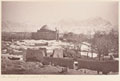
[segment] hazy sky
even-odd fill
[[[67,19],[82,20],[87,19],[93,17],[101,17],[109,21],[114,25],[118,24],[118,3],[116,2],[2,2],[2,19],[3,21],[7,20],[19,22],[31,23],[34,24],[48,24],[60,21],[61,20]]]

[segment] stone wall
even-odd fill
[[[56,32],[36,32],[38,33],[33,33],[32,36],[33,39],[40,40],[38,39],[47,40],[55,40],[56,38]]]

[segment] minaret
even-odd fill
[[[59,30],[56,28],[58,27],[55,28],[56,32],[56,41],[59,41]]]

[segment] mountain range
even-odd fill
[[[63,32],[67,32],[82,33],[87,33],[85,34],[90,33],[92,33],[96,31],[104,31],[109,32],[112,28],[118,30],[117,24],[116,26],[114,26],[111,24],[112,23],[100,17],[94,17],[96,18],[91,18],[84,20],[80,20],[66,19],[66,20],[64,19],[57,22],[51,23],[48,25],[51,29],[54,29],[56,26],[59,30],[59,31],[63,33]],[[38,24],[24,23],[9,21],[2,21],[2,32],[35,32],[43,26],[40,24]]]

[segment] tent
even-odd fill
[[[53,50],[53,58],[63,58],[63,49],[57,48]]]

